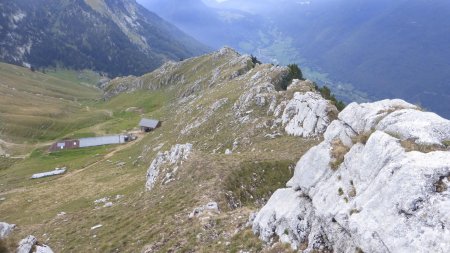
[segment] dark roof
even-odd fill
[[[158,120],[150,119],[143,118],[143,120],[142,118],[139,124],[141,127],[156,128],[158,126],[159,122]]]

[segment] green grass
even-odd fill
[[[46,74],[57,78],[60,79],[83,85],[91,86],[94,87],[100,81],[101,77],[99,74],[93,71],[89,70],[77,71],[65,69],[46,69],[45,72]]]
[[[16,159],[3,156],[0,156],[0,171],[6,169],[10,168],[11,167],[17,162],[21,161],[21,159]]]
[[[80,132],[75,132],[70,134],[65,137],[67,139],[75,139],[82,138],[95,137],[98,135],[94,132],[86,132],[78,131]]]
[[[265,203],[273,193],[276,190],[285,186],[286,182],[292,177],[294,161],[250,161],[241,163],[240,169],[234,171],[226,178],[224,183],[228,201],[232,207],[253,206],[259,206]]]
[[[229,252],[231,253],[235,253],[240,252],[243,250],[252,250],[252,252],[261,252],[263,249],[263,244],[259,239],[254,236],[253,232],[249,229],[241,232],[235,235],[234,236],[232,242],[229,247]]]
[[[33,151],[29,158],[20,163],[16,163],[7,169],[0,171],[0,175],[2,178],[1,183],[11,189],[26,185],[33,184],[36,182],[52,180],[52,178],[33,180],[29,180],[32,174],[41,172],[50,171],[57,167],[66,167],[71,171],[81,169],[91,164],[99,159],[103,155],[109,152],[114,146],[98,146],[100,147],[95,147],[61,151],[52,153],[48,153],[40,149]]]
[[[169,98],[169,94],[167,91],[160,90],[156,91],[141,91],[130,93],[124,93],[116,96],[102,104],[100,108],[107,109],[112,109],[116,112],[124,111],[132,107],[136,107],[137,110],[142,110],[142,113],[147,113],[155,110],[161,107],[166,104]]]
[[[194,91],[193,95],[208,94],[179,104],[179,97],[191,88],[190,84],[175,86],[171,83],[156,91],[142,91],[121,94],[107,101],[100,101],[94,97],[75,100],[63,99],[59,107],[67,110],[66,114],[46,113],[35,120],[38,131],[33,137],[39,145],[29,156],[0,171],[0,195],[7,199],[0,203],[0,217],[7,222],[19,224],[20,229],[13,233],[12,239],[17,242],[29,234],[33,234],[59,252],[137,252],[147,245],[154,247],[154,252],[234,252],[245,251],[260,252],[265,245],[248,229],[244,228],[250,214],[266,201],[277,188],[283,187],[292,174],[293,164],[312,146],[318,143],[318,139],[302,139],[286,135],[272,140],[264,137],[271,130],[255,127],[269,118],[264,110],[255,108],[254,113],[262,120],[258,123],[246,124],[236,124],[231,108],[243,90],[243,81],[232,80],[211,88],[208,81],[201,82],[201,91]],[[49,154],[44,146],[44,138],[76,138],[122,132],[136,127],[141,116],[163,119],[162,127],[148,134],[140,135],[138,141],[131,144],[62,151]],[[173,144],[188,142],[194,144],[194,150],[189,159],[179,166],[175,181],[164,186],[159,181],[151,192],[144,192],[146,170],[157,153],[169,150]],[[216,67],[228,62],[224,59],[211,65],[208,56],[186,61],[188,65],[176,70],[179,75],[183,74],[188,82],[194,82],[197,77],[210,75]],[[188,215],[195,208],[216,200],[222,213],[211,216],[206,225],[202,219],[189,219]],[[205,122],[184,136],[180,132],[186,125],[204,117],[206,110],[216,101],[225,97],[229,99],[228,103],[218,110]],[[68,166],[68,172],[64,175],[36,180],[29,179],[32,174],[63,166]],[[94,204],[95,200],[110,196],[114,206],[107,208]],[[229,208],[228,192],[239,201],[240,208]],[[223,155],[224,149],[231,148],[235,138],[240,142],[232,155]],[[39,126],[47,118],[62,120],[40,130]],[[219,79],[228,80],[228,76],[239,69],[230,68],[220,74]],[[17,135],[27,136],[26,129],[18,129]],[[273,251],[288,252],[283,245]],[[102,228],[92,231],[91,226],[102,224]],[[86,125],[76,118],[86,116]],[[30,115],[39,114],[46,110],[37,110]],[[125,195],[120,199],[115,201],[115,195]],[[62,212],[66,212],[65,217],[56,216]],[[31,125],[24,116],[25,126]]]
[[[89,109],[89,106],[96,103],[95,101],[100,98],[101,93],[98,89],[79,84],[70,80],[65,80],[52,76],[37,72],[32,72],[27,69],[11,65],[0,63],[0,75],[2,78],[0,81],[0,125],[1,133],[0,138],[9,141],[17,143],[35,143],[39,141],[48,141],[65,135],[77,129],[92,125],[108,119],[108,115],[101,111],[93,111]]]
[[[450,140],[445,140],[447,141],[444,141],[441,143],[447,147],[450,147]]]
[[[164,91],[140,91],[142,92],[125,93],[115,97],[98,106],[99,109],[112,111],[112,119],[96,127],[99,132],[109,134],[116,133],[120,133],[124,131],[128,131],[138,126],[139,121],[143,116],[148,117],[153,117],[160,120],[162,115],[157,113],[157,111],[167,104],[171,93]]]

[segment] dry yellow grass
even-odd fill
[[[33,152],[30,157],[0,172],[0,196],[7,198],[1,203],[0,217],[8,222],[18,224],[19,228],[11,237],[16,242],[31,233],[53,248],[56,252],[138,252],[147,249],[157,252],[236,252],[242,251],[260,252],[264,245],[245,225],[251,212],[256,211],[256,206],[244,203],[240,208],[231,209],[225,194],[225,180],[254,161],[296,161],[311,147],[319,143],[320,139],[304,139],[287,136],[270,139],[264,136],[274,130],[256,126],[270,120],[266,112],[255,110],[255,114],[259,119],[258,123],[237,124],[231,109],[243,89],[242,82],[232,80],[215,87],[209,87],[206,82],[202,84],[202,95],[199,99],[180,104],[177,98],[188,89],[189,85],[156,92],[147,91],[121,95],[105,103],[90,104],[90,113],[95,110],[111,112],[113,118],[71,131],[67,135],[81,135],[85,133],[104,133],[132,128],[143,112],[145,116],[161,119],[163,123],[161,128],[144,136],[141,140],[125,147],[114,146],[79,150],[50,154],[38,150]],[[147,168],[158,152],[169,150],[173,144],[191,142],[195,148],[187,161],[180,166],[173,182],[162,186],[159,181],[151,192],[146,192],[144,188]],[[188,124],[203,116],[204,110],[217,100],[226,97],[230,101],[201,125],[184,135],[179,133]],[[195,207],[204,205],[211,201],[217,201],[222,213],[210,217],[207,221],[187,218]],[[44,171],[67,164],[69,171],[64,176],[36,180],[28,180],[32,173]],[[198,68],[196,75],[212,73],[211,66],[205,66],[204,59],[200,58],[198,62],[189,62],[191,68]],[[94,200],[109,196],[113,204],[112,208],[94,204]],[[285,245],[277,245],[268,251],[291,252]],[[236,139],[239,143],[231,155],[225,155],[224,150],[231,147]],[[258,174],[264,167],[254,166],[251,171]],[[90,230],[96,224],[102,224],[101,228]],[[140,109],[135,111],[127,111],[131,106]],[[270,195],[271,188],[263,194]],[[117,195],[124,196],[115,200]],[[231,73],[222,73],[226,77]],[[290,177],[291,171],[284,180]]]
[[[340,139],[336,139],[332,141],[331,152],[331,159],[330,165],[331,169],[336,170],[337,170],[344,160],[344,156],[348,153],[349,149],[348,147],[344,145]]]

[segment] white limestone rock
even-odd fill
[[[403,140],[408,139],[412,139],[419,144],[425,144],[432,145],[430,144],[442,145],[442,142],[446,141],[450,141],[450,121],[441,117],[434,113],[429,112],[425,112],[409,109],[395,111],[386,117],[377,125],[377,129],[399,136]]]
[[[92,225],[91,230],[95,230],[104,226],[102,224],[98,224],[98,225],[93,226]]]
[[[354,252],[359,249],[365,252],[446,252],[450,247],[450,150],[425,153],[416,151],[406,152],[399,140],[414,138],[418,143],[440,144],[447,139],[449,122],[432,113],[421,112],[411,105],[399,100],[386,100],[369,104],[353,104],[345,109],[329,127],[324,135],[324,141],[307,152],[297,164],[293,178],[287,184],[288,188],[276,191],[265,206],[259,211],[253,223],[253,230],[262,240],[270,242],[277,236],[284,242],[290,243],[294,249],[299,249],[309,252],[316,250],[327,250],[335,252]],[[335,171],[330,168],[333,142],[336,138],[349,148],[342,162]],[[371,134],[365,143],[354,143],[351,139],[359,134]],[[391,131],[395,131],[400,139],[392,135]]]
[[[33,246],[37,243],[37,239],[34,236],[30,235],[20,241],[16,252],[19,253],[30,253],[31,250]]]
[[[147,172],[147,176],[146,189],[151,190],[154,186],[163,167],[167,170],[166,175],[168,173],[172,174],[178,169],[177,165],[182,163],[183,161],[187,159],[192,150],[192,144],[186,143],[188,144],[177,144],[170,149],[170,151],[163,152],[159,152],[156,157],[152,162]]]
[[[266,64],[267,65],[262,65],[256,73],[250,72],[245,76],[249,78],[243,82],[246,82],[243,88],[245,89],[239,99],[234,103],[233,108],[234,115],[238,122],[243,123],[251,122],[252,114],[255,110],[252,109],[256,107],[263,111],[267,111],[267,115],[272,114],[277,105],[277,101],[278,91],[276,90],[276,86],[281,80],[283,76],[287,75],[288,69],[285,67],[279,67]]]
[[[14,229],[17,226],[14,224],[9,224],[4,222],[0,222],[0,239],[6,238]]]
[[[36,253],[54,253],[52,249],[47,245],[37,245],[36,248]]]
[[[418,109],[417,106],[408,103],[402,100],[398,99],[392,100],[384,100],[372,103],[366,103],[358,104],[354,102],[348,105],[338,116],[340,120],[344,123],[349,125],[353,130],[359,134],[370,131],[382,119],[387,115],[392,112],[396,110],[405,109]]]
[[[34,246],[34,251],[32,252],[39,253],[53,253],[53,251],[48,245],[42,244],[37,241],[36,237],[30,235],[20,241],[16,253],[30,253],[33,249]]]
[[[273,107],[272,111],[275,109],[276,101],[277,101],[276,96],[277,92],[274,85],[269,82],[260,83],[256,82],[255,86],[250,88],[250,89],[242,94],[238,100],[234,104],[233,108],[235,115],[239,122],[244,123],[249,122],[248,111],[254,106],[261,107],[270,106],[269,109]]]
[[[281,117],[283,126],[285,126],[285,131],[290,135],[305,137],[313,137],[323,133],[332,120],[329,115],[337,115],[337,109],[333,106],[318,93],[310,92],[302,93],[296,92],[291,100],[287,104]]]
[[[259,71],[252,75],[244,89],[246,89],[235,103],[233,107],[234,114],[239,123],[248,123],[269,116],[273,122],[271,128],[283,128],[287,134],[306,138],[315,137],[323,133],[332,120],[335,118],[338,112],[335,106],[325,99],[318,93],[314,91],[313,83],[309,81],[293,80],[287,91],[278,91],[276,87],[279,87],[285,76],[288,72],[287,68],[263,66]],[[261,115],[261,112],[265,113],[267,115]]]

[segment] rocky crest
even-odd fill
[[[182,124],[181,135],[188,135],[215,117],[219,112],[223,120],[221,124],[230,124],[229,128],[233,129],[240,125],[251,125],[258,129],[267,129],[268,136],[275,136],[285,133],[306,138],[320,136],[338,113],[336,108],[331,102],[326,100],[316,91],[312,82],[303,80],[287,80],[289,71],[287,67],[274,66],[270,64],[255,64],[249,55],[241,55],[231,48],[225,47],[213,53],[181,62],[170,62],[150,73],[139,77],[132,76],[113,79],[104,87],[106,100],[122,93],[128,93],[140,90],[149,90],[166,89],[174,91],[178,105],[178,112],[184,118],[190,119],[186,125]],[[283,82],[291,82],[286,92],[280,88]],[[217,125],[218,131],[225,126]],[[235,129],[236,133],[242,132],[242,129]],[[214,97],[214,101],[209,101],[208,97]],[[242,134],[248,136],[247,132]]]
[[[450,246],[450,121],[442,118],[433,113],[420,111],[417,107],[400,100],[384,100],[379,102],[363,104],[352,103],[340,113],[337,120],[333,121],[324,134],[324,141],[307,152],[297,164],[293,178],[287,184],[287,188],[277,190],[266,204],[257,214],[253,222],[253,230],[263,241],[272,242],[277,235],[280,241],[290,243],[293,249],[309,252],[315,250],[327,252],[422,252],[426,251],[445,252]]]
[[[237,52],[230,48],[225,47],[215,52],[195,58],[191,58],[181,62],[169,61],[159,68],[147,74],[138,77],[134,76],[120,77],[114,79],[104,85],[105,94],[105,98],[108,99],[122,93],[129,93],[138,90],[154,90],[166,88],[181,88],[181,91],[177,94],[179,98],[187,97],[198,91],[206,89],[220,83],[234,78],[250,70],[251,58],[246,55],[241,56]]]
[[[175,93],[174,101],[175,107],[171,118],[184,119],[179,121],[174,129],[173,134],[186,139],[195,140],[198,148],[209,147],[214,154],[219,150],[230,156],[240,145],[244,146],[251,143],[251,138],[259,135],[271,139],[287,134],[306,138],[317,137],[322,134],[338,112],[336,108],[331,102],[326,100],[316,91],[312,82],[303,80],[287,80],[289,68],[263,64],[254,64],[250,56],[246,55],[241,55],[232,49],[226,47],[216,52],[203,56],[176,63],[171,62],[144,76],[119,78],[110,81],[105,88],[107,100],[121,93],[134,92],[138,90],[148,90],[165,89]],[[148,170],[146,188],[150,191],[155,185],[156,181],[161,180],[162,185],[175,180],[174,175],[178,169],[178,163],[184,160],[191,151],[192,144],[181,145],[177,144],[171,150],[164,153],[158,153],[152,162]],[[281,82],[291,82],[288,90],[281,90]],[[225,143],[211,144],[213,139],[226,139]],[[206,137],[204,142],[199,143],[200,139]],[[229,138],[233,138],[232,143],[227,143]],[[164,169],[163,178],[159,176]],[[226,131],[231,128],[231,132]]]

